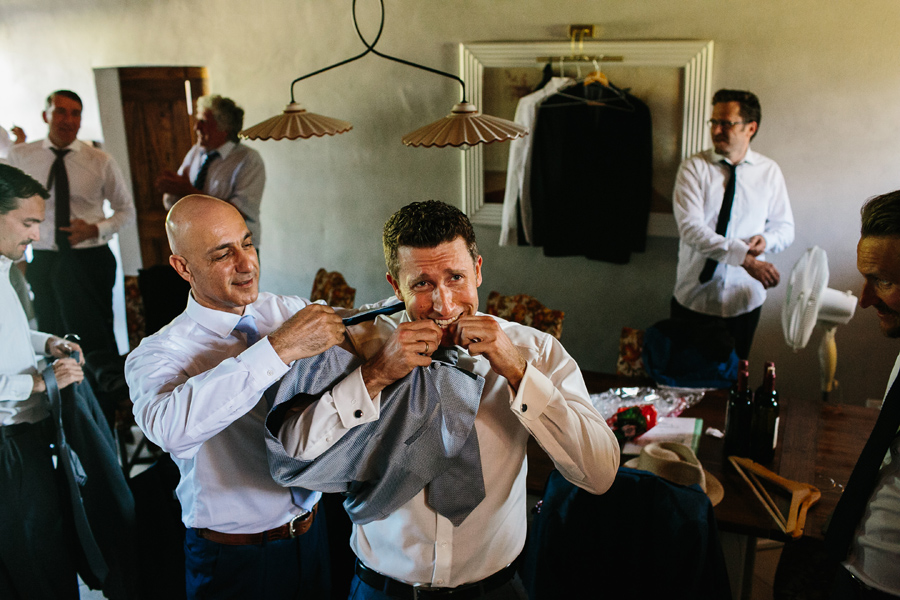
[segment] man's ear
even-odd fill
[[[172,254],[169,258],[169,263],[182,279],[190,283],[191,281],[191,274],[186,259],[181,256]]]
[[[483,260],[480,254],[475,262],[476,287],[480,287],[482,283],[482,276],[481,269]]]
[[[47,116],[47,110],[49,110],[49,108],[42,111],[42,118],[44,122],[49,124],[49,122]]]
[[[387,280],[391,285],[394,291],[396,298],[401,301],[405,301],[400,291],[398,283],[392,276],[389,272],[386,275]]]

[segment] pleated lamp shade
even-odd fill
[[[243,130],[238,135],[243,138],[256,140],[309,138],[315,136],[333,135],[346,132],[352,129],[352,125],[348,122],[308,112],[295,102],[291,102],[286,107],[282,114]]]
[[[454,105],[450,114],[434,123],[421,128],[403,137],[402,141],[406,146],[420,147],[473,146],[477,144],[507,141],[527,135],[528,129],[521,125],[501,118],[481,114],[473,104],[465,102]]]

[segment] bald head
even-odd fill
[[[212,197],[201,195],[190,195],[179,200],[169,212],[166,221],[166,229],[170,247],[173,253],[170,263],[180,276],[191,284],[193,298],[200,304],[209,308],[242,314],[244,306],[255,301],[258,294],[258,259],[249,230],[242,216],[231,204]]]

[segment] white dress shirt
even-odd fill
[[[99,236],[80,243],[73,247],[80,249],[102,246],[108,242],[120,229],[135,220],[135,208],[130,187],[119,168],[109,154],[92,146],[76,140],[66,148],[72,150],[64,158],[70,189],[70,214],[72,219],[81,219],[90,224],[97,225]],[[35,142],[15,145],[9,153],[9,164],[24,171],[46,187],[48,182],[50,170],[57,157],[50,149],[54,147],[48,138]],[[58,250],[55,241],[55,185],[46,203],[46,218],[40,226],[40,240],[33,243],[34,250]],[[104,212],[104,200],[108,200],[114,215],[107,218]]]
[[[147,338],[127,358],[125,370],[136,422],[149,439],[171,454],[182,475],[176,491],[182,507],[182,517],[186,527],[207,528],[226,533],[257,533],[282,525],[303,511],[294,505],[290,491],[275,484],[269,473],[264,434],[267,403],[261,394],[289,370],[265,337],[248,349],[245,335],[233,330],[240,318],[237,314],[205,308],[189,297],[186,311],[154,335]],[[260,336],[268,335],[310,302],[300,298],[261,293],[256,302],[245,307],[244,315],[254,315]],[[301,507],[308,510],[318,501],[320,494],[308,494]]]
[[[526,535],[526,448],[529,436],[533,435],[568,480],[592,493],[601,494],[612,484],[619,464],[619,445],[603,418],[592,406],[579,367],[555,338],[531,328],[498,319],[502,328],[529,363],[517,393],[513,392],[506,380],[492,371],[487,358],[470,356],[461,348],[458,366],[486,378],[475,425],[480,449],[486,497],[458,528],[427,504],[424,490],[385,519],[353,527],[351,545],[358,558],[368,566],[394,579],[438,587],[453,587],[483,579],[511,563],[523,549]],[[378,418],[381,394],[371,401],[358,368],[302,414],[287,418],[279,437],[285,447],[303,459],[313,459],[327,449],[352,427]],[[399,323],[410,320],[405,311],[348,328],[347,336],[358,353],[367,359],[377,352]]]
[[[562,77],[554,77],[542,88],[525,96],[519,100],[514,118],[515,122],[528,128],[530,134],[510,141],[506,184],[501,223],[500,246],[517,245],[518,241],[517,230],[517,209],[522,217],[523,234],[528,243],[532,243],[532,219],[530,199],[530,186],[532,149],[538,112],[541,102],[562,88],[574,84],[574,79]]]
[[[878,480],[851,546],[845,566],[862,581],[869,586],[893,595],[900,596],[900,518],[900,434],[893,440],[879,472]],[[897,357],[887,388],[888,392],[900,372],[900,356]]]
[[[794,221],[782,172],[776,163],[767,157],[748,149],[744,159],[736,165],[736,185],[734,201],[728,227],[724,236],[716,233],[716,226],[730,170],[719,162],[725,159],[710,149],[686,159],[679,168],[673,194],[673,209],[680,236],[677,275],[674,296],[681,305],[696,312],[725,317],[732,317],[747,313],[762,305],[766,296],[765,288],[741,266],[749,248],[747,240],[755,235],[762,234],[766,241],[765,252],[777,253],[788,247],[794,240]],[[699,277],[708,257],[720,262],[711,281],[700,283]],[[765,260],[765,255],[759,255],[757,260]]]
[[[214,150],[221,155],[210,163],[202,191],[206,194],[225,201],[233,205],[243,214],[256,246],[261,246],[260,206],[266,179],[264,164],[258,152],[242,143],[238,144],[229,141]],[[190,149],[178,171],[178,175],[187,175],[193,185],[207,153],[198,143]],[[167,193],[164,198],[164,204],[169,209],[179,198]]]
[[[32,374],[40,372],[37,357],[44,354],[47,342],[51,335],[30,330],[26,316],[9,278],[9,271],[13,263],[10,259],[0,255],[0,341],[0,422],[0,426],[38,422],[49,416],[48,406],[43,393],[32,394],[33,384]]]

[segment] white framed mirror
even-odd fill
[[[680,98],[672,98],[682,105],[679,161],[709,146],[706,122],[710,113],[711,86],[713,57],[713,40],[680,40],[670,41],[650,40],[646,41],[586,41],[577,50],[578,55],[622,57],[615,64],[633,67],[663,67],[681,70]],[[460,77],[465,81],[468,100],[484,111],[485,68],[524,68],[538,69],[540,58],[572,56],[573,52],[572,44],[568,41],[558,42],[492,42],[459,44]],[[462,190],[461,207],[475,224],[500,226],[503,204],[485,202],[485,180],[484,147],[479,145],[460,153],[462,168]],[[672,216],[652,213],[648,233],[652,235],[677,235]]]

